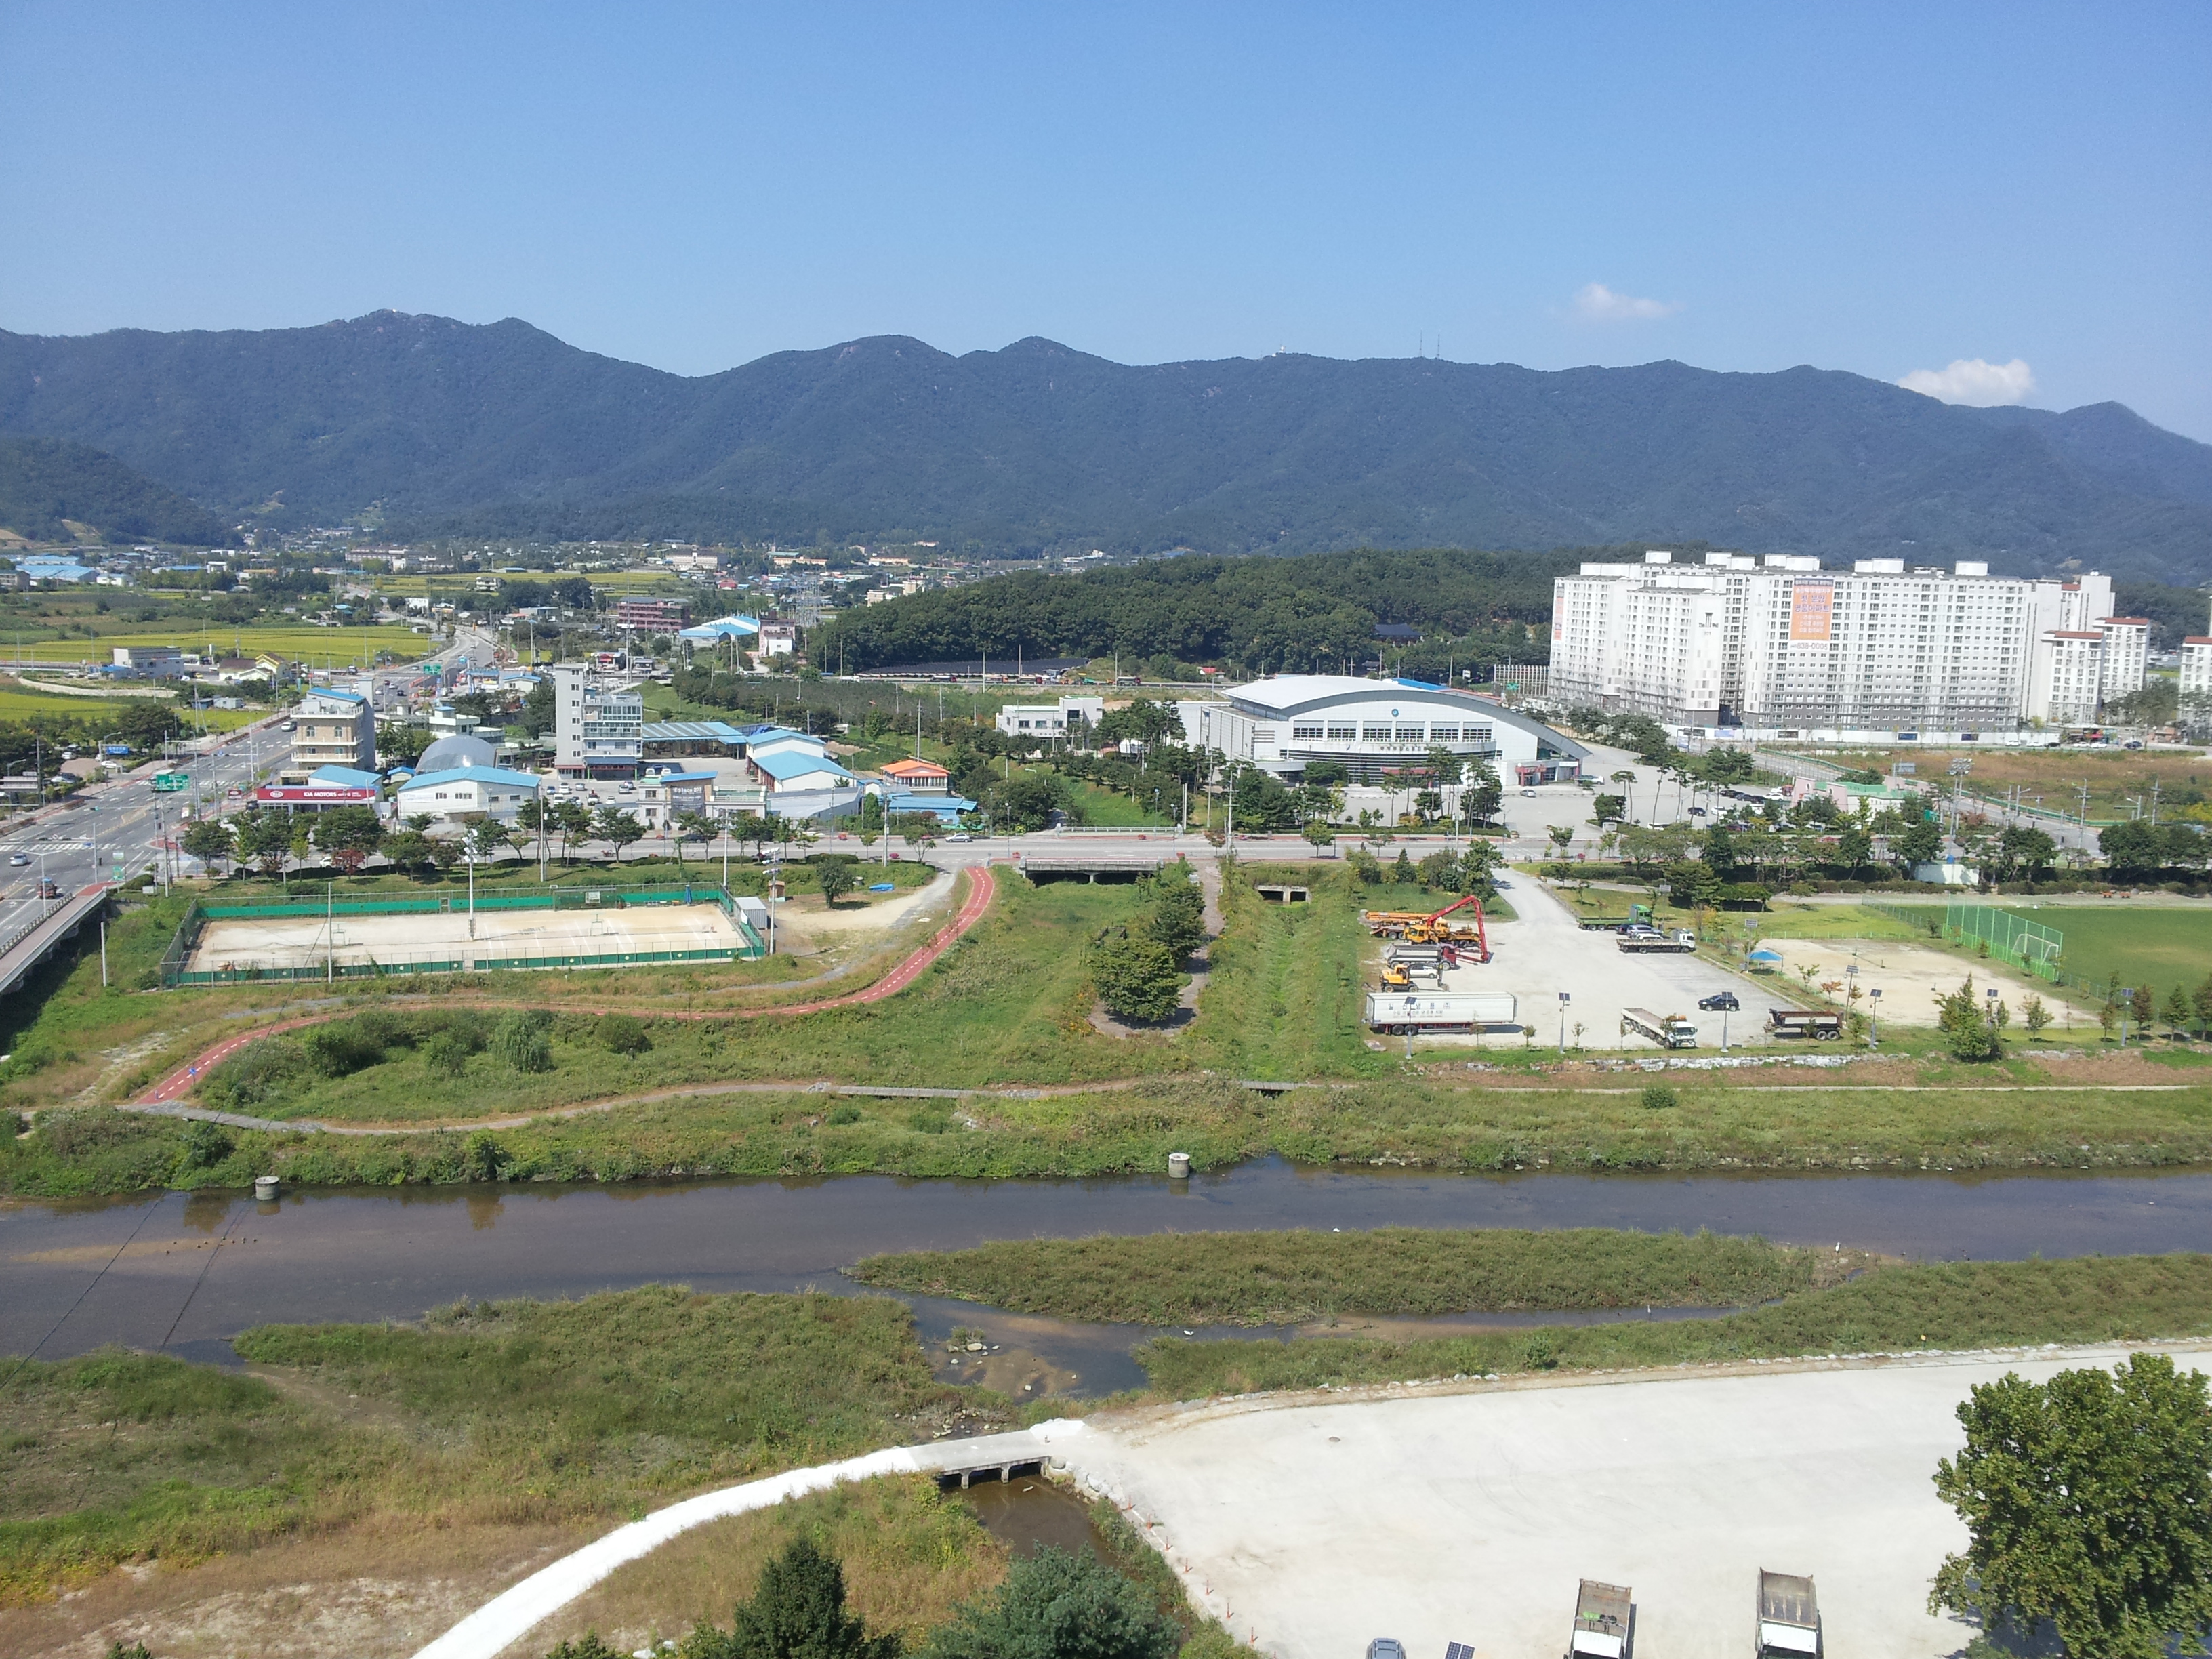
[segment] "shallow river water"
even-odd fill
[[[684,1283],[700,1291],[854,1291],[839,1269],[879,1251],[957,1248],[995,1238],[1286,1227],[1462,1226],[1701,1228],[1801,1243],[1839,1243],[1921,1259],[2000,1259],[2212,1249],[2212,1174],[2201,1170],[2128,1175],[1480,1176],[1304,1169],[1270,1160],[1179,1182],[1160,1178],[963,1182],[867,1176],[654,1184],[301,1190],[268,1204],[228,1194],[0,1205],[0,1353],[62,1357],[111,1342],[234,1364],[227,1339],[258,1322],[405,1320],[459,1297],[568,1297],[653,1282]],[[909,1297],[946,1370],[1007,1389],[1102,1391],[1142,1382],[1127,1350],[1149,1333],[1137,1327],[1077,1325]],[[982,1332],[983,1355],[946,1355],[943,1339],[961,1323]]]

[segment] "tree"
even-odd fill
[[[384,826],[374,809],[366,805],[329,808],[318,815],[313,828],[314,844],[348,875],[357,873],[371,853],[376,851],[384,836]]]
[[[860,1618],[847,1611],[847,1592],[839,1562],[822,1553],[811,1540],[800,1537],[764,1566],[753,1598],[735,1607],[732,1628],[726,1632],[702,1623],[682,1645],[683,1659],[897,1659],[902,1645],[896,1632],[870,1637]]]
[[[623,848],[640,839],[642,832],[635,817],[626,809],[611,804],[599,807],[592,815],[590,832],[594,838],[611,842],[613,861],[619,865]]]
[[[857,882],[854,866],[841,858],[825,858],[814,866],[817,881],[827,907],[834,907],[838,898],[853,889]]]
[[[1555,825],[1547,827],[1547,834],[1553,844],[1563,854],[1570,848],[1575,832],[1572,825]]]
[[[707,817],[696,810],[679,814],[674,823],[672,839],[678,854],[680,869],[683,863],[684,849],[686,842],[703,843],[712,840],[715,826]],[[879,798],[872,796],[869,799],[879,801]]]
[[[645,1023],[635,1016],[617,1012],[610,1012],[600,1017],[594,1032],[601,1045],[612,1054],[633,1056],[649,1051],[652,1045]]]
[[[453,837],[428,838],[430,859],[441,874],[448,872],[460,861],[464,849],[460,842]]]
[[[1122,1019],[1163,1021],[1176,1011],[1182,980],[1173,952],[1165,945],[1148,938],[1126,933],[1101,941],[1091,951],[1091,979],[1108,1011]]]
[[[185,828],[179,840],[183,851],[212,868],[216,863],[234,858],[238,849],[230,828],[218,817],[210,817],[195,821]]]
[[[389,765],[413,767],[433,740],[433,734],[428,727],[388,722],[377,727],[375,736],[376,749],[380,757]]]
[[[1139,926],[1145,936],[1168,949],[1178,964],[1206,942],[1203,891],[1193,878],[1188,862],[1180,861],[1164,869],[1155,879],[1152,906]]]
[[[1391,870],[1391,879],[1394,884],[1401,885],[1413,884],[1417,879],[1415,871],[1407,849],[1401,846]]]
[[[2011,1376],[1977,1387],[1958,1410],[1966,1443],[1956,1458],[1942,1462],[1934,1480],[1938,1493],[1964,1520],[1972,1540],[1965,1553],[1947,1557],[1937,1574],[1929,1606],[1978,1617],[1987,1629],[2006,1622],[2027,1629],[2049,1620],[2069,1653],[2107,1659],[2160,1659],[2174,1636],[2197,1642],[2212,1620],[2212,1406],[2203,1374],[2179,1370],[2170,1357],[2136,1353],[2122,1368],[2063,1371],[2040,1385]]]
[[[1936,999],[1939,1012],[1938,1025],[1954,1057],[1963,1060],[1981,1061],[1996,1059],[2002,1051],[1996,1030],[1982,1010],[1971,974],[1955,991],[1947,995],[1939,994]]]
[[[1999,856],[2007,872],[2017,867],[2025,870],[2030,881],[2039,879],[2057,859],[2057,847],[2052,837],[2041,830],[2016,827],[2007,827],[1999,838]]]
[[[468,827],[467,836],[469,849],[478,860],[495,863],[499,852],[507,845],[508,827],[492,817],[488,817]]]
[[[562,800],[553,804],[550,814],[551,824],[562,836],[562,855],[565,865],[571,853],[571,843],[574,838],[588,838],[592,833],[594,821],[592,810],[577,800]]]
[[[1471,827],[1485,827],[1493,823],[1501,809],[1504,797],[1503,788],[1494,768],[1486,760],[1477,759],[1469,763],[1462,787],[1461,800],[1462,816]]]
[[[1337,837],[1337,830],[1322,817],[1316,817],[1307,819],[1299,834],[1318,852],[1333,845]]]
[[[2038,1036],[2051,1023],[2051,1016],[2047,1006],[2038,994],[2030,993],[2023,1002],[2022,1019],[2032,1038]]]
[[[1856,824],[1844,830],[1837,840],[1837,861],[1846,872],[1856,872],[1872,862],[1873,843],[1871,836]]]
[[[924,1651],[927,1659],[1171,1659],[1182,1645],[1181,1632],[1137,1586],[1087,1552],[1074,1554],[1045,1547],[1030,1559],[1013,1562],[1000,1589],[961,1607],[953,1620],[933,1633]]]
[[[553,1068],[549,1031],[550,1016],[539,1010],[512,1012],[502,1018],[493,1032],[490,1045],[493,1054],[511,1069],[522,1073],[543,1073]]]
[[[2176,984],[2170,990],[2161,1010],[2162,1017],[2169,1025],[2172,1035],[2178,1036],[2185,1036],[2192,1012],[2191,999],[2180,985]]]
[[[1918,865],[1934,862],[1942,853],[1942,839],[1940,830],[1932,823],[1923,820],[1911,825],[1893,842],[1893,858],[1904,872],[1909,874]]]
[[[255,863],[264,876],[276,876],[283,871],[291,849],[292,827],[285,815],[255,807],[238,816],[232,823],[240,856]]]
[[[1668,866],[1665,872],[1671,901],[1677,908],[1709,908],[1717,903],[1722,884],[1718,873],[1706,863],[1698,860],[1684,860]]]
[[[1623,822],[1626,816],[1626,799],[1624,794],[1596,794],[1593,803],[1593,824],[1601,829],[1610,823]]]

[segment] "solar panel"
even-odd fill
[[[1448,1642],[1445,1659],[1475,1659],[1474,1651],[1470,1645],[1456,1642]]]

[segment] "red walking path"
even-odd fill
[[[906,989],[986,914],[994,896],[995,880],[988,866],[969,867],[970,892],[952,920],[882,979],[856,992],[804,1003],[726,1010],[678,1011],[653,1014],[651,1018],[675,1019],[728,1019],[805,1014],[875,1003]],[[266,1036],[343,1018],[346,1011],[337,1011],[252,1027],[225,1038],[167,1075],[136,1103],[144,1105],[172,1103],[186,1098],[204,1074],[247,1045]],[[605,1012],[604,1008],[585,1008],[582,1012]]]

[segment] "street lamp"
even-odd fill
[[[1406,1034],[1406,1058],[1409,1062],[1413,1057],[1413,1042],[1415,1016],[1418,1005],[1418,997],[1413,994],[1408,994],[1405,1000]]]
[[[1878,1023],[1879,1004],[1882,993],[1879,988],[1869,990],[1870,1008],[1869,1047],[1878,1048]]]
[[[1564,989],[1558,993],[1560,1020],[1559,1053],[1564,1057],[1565,1048],[1565,1030],[1568,1010],[1571,994]]]

